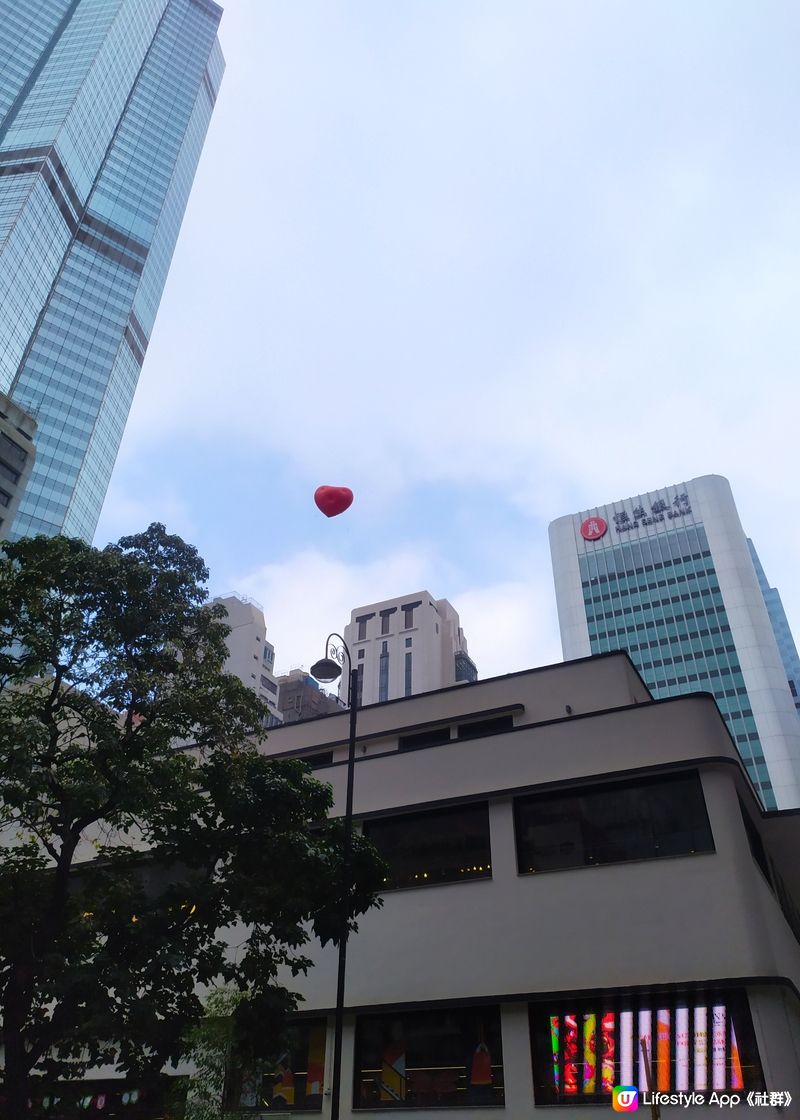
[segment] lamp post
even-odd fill
[[[349,680],[348,688],[349,732],[343,850],[342,856],[343,882],[346,890],[350,880],[352,859],[353,808],[354,771],[358,698],[358,670],[353,667],[350,651],[344,639],[338,633],[331,633],[326,640],[326,655],[311,667],[310,674],[321,683],[331,683],[341,675],[345,654],[348,662]],[[347,942],[349,932],[347,915],[343,907],[338,953],[337,989],[336,994],[332,1080],[331,1120],[340,1120],[341,1070]],[[342,644],[338,647],[330,641],[335,637]]]

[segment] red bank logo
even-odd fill
[[[587,518],[581,525],[580,531],[583,538],[588,541],[594,541],[603,537],[606,533],[608,529],[607,521],[598,516]]]

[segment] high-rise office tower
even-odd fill
[[[366,705],[476,680],[477,670],[469,655],[458,613],[446,599],[436,601],[426,590],[402,597],[354,609],[343,635],[352,653],[354,665],[359,671],[360,703]],[[347,682],[343,679],[339,695],[346,697]]]
[[[616,649],[627,650],[656,699],[704,689],[713,693],[754,784],[767,808],[800,807],[800,727],[770,616],[728,482],[720,476],[703,477],[557,519],[549,528],[563,654],[568,659]]]
[[[62,533],[92,539],[134,393],[224,67],[216,35],[222,9],[208,0],[0,0],[0,390],[38,417],[37,458],[11,534]]]
[[[770,586],[752,541],[748,538],[748,546],[753,563],[781,656],[787,681],[796,709],[800,715],[800,659],[778,589]]]
[[[253,599],[234,592],[216,598],[211,601],[225,607],[227,615],[226,624],[231,628],[227,640],[228,656],[223,667],[225,672],[238,677],[243,683],[252,689],[269,708],[270,714],[268,725],[273,726],[281,722],[278,699],[279,695],[279,686],[274,673],[274,648],[266,637],[266,625],[263,608]]]

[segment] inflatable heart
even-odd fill
[[[336,516],[342,513],[353,503],[353,492],[347,487],[321,486],[315,491],[314,498],[315,504],[325,516],[330,517]]]

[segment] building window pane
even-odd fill
[[[500,734],[513,729],[513,718],[512,714],[508,714],[484,720],[480,720],[458,725],[457,734],[458,739],[467,739]]]
[[[7,463],[22,470],[24,468],[28,455],[26,451],[20,447],[4,432],[0,432],[0,453]]]
[[[449,725],[407,735],[398,736],[398,749],[402,751],[421,749],[452,742]]]
[[[384,702],[388,700],[389,684],[389,652],[384,650],[379,657],[379,702]]]
[[[405,682],[404,693],[406,697],[412,694],[412,652],[406,652],[405,657]]]
[[[289,1026],[285,1033],[285,1042],[279,1055],[267,1064],[267,1072],[252,1073],[246,1070],[232,1070],[229,1076],[227,1107],[238,1114],[252,1112],[260,1115],[264,1110],[271,1109],[282,1112],[321,1112],[324,1088],[326,1027],[324,1020],[315,1020]]]
[[[515,803],[518,868],[521,873],[535,872],[712,851],[713,842],[699,778],[696,772],[634,781],[618,782],[520,798]]]
[[[367,636],[366,630],[368,621],[374,617],[374,613],[370,613],[370,614],[359,616],[355,620],[358,626],[357,639],[359,641],[365,640]]]
[[[646,993],[623,996],[602,994],[593,999],[530,1005],[530,1024],[536,1106],[610,1103],[615,1085],[633,1086],[644,1092],[648,1087],[640,1040],[644,1039],[651,1069],[651,1088],[658,1092],[750,1091],[763,1088],[763,1078],[745,992],[733,991]]]
[[[491,857],[487,803],[394,816],[364,822],[364,833],[375,845],[388,866],[385,888],[413,887],[491,877]]]
[[[356,1070],[354,1106],[358,1108],[449,1107],[504,1105],[500,1012],[497,1006],[358,1017],[356,1027]]]

